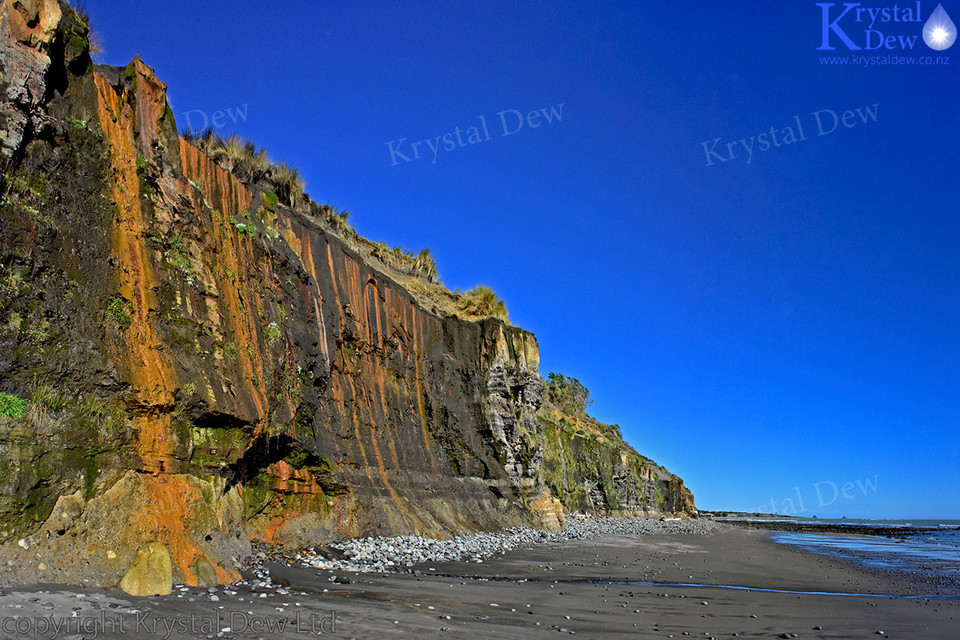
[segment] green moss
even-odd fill
[[[35,523],[41,523],[48,519],[57,501],[58,495],[52,488],[41,483],[29,492],[23,510],[23,515],[26,520]]]
[[[128,328],[132,322],[132,317],[128,311],[128,302],[120,296],[115,296],[108,305],[106,312],[106,318],[124,330]]]
[[[38,346],[43,344],[49,340],[50,336],[51,325],[49,321],[45,319],[41,319],[29,325],[31,326],[26,331],[26,336],[31,344]]]
[[[94,494],[95,484],[99,474],[99,466],[95,457],[90,459],[85,472],[85,499],[90,500]]]
[[[202,428],[191,425],[190,434],[190,462],[197,467],[220,468],[240,458],[250,443],[250,433],[239,427],[215,428]]]
[[[77,57],[79,53],[88,48],[88,43],[86,38],[76,32],[71,30],[66,38],[66,42],[65,47],[68,52],[68,58]]]
[[[264,207],[270,211],[276,212],[277,207],[277,197],[275,193],[270,191],[267,191],[260,194],[261,201]]]
[[[250,519],[259,514],[276,498],[276,493],[268,488],[268,476],[264,473],[260,473],[243,487],[242,497],[244,506],[245,518]]]
[[[72,446],[87,448],[95,448],[99,433],[99,427],[98,420],[94,417],[82,410],[74,412],[66,419],[65,426],[63,433],[63,442]]]
[[[170,415],[170,426],[172,431],[178,442],[182,444],[192,442],[193,423],[185,413],[182,407],[178,405]]]

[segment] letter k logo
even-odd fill
[[[839,21],[853,9],[860,6],[860,3],[844,3],[845,10],[831,22],[830,19],[830,9],[837,3],[816,3],[822,9],[822,43],[816,50],[834,50],[835,48],[830,45],[830,33],[832,30],[850,50],[859,50],[862,48],[857,46],[838,25]]]

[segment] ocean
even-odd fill
[[[929,584],[934,584],[946,591],[960,595],[960,520],[890,519],[841,519],[837,520],[792,518],[781,520],[764,520],[764,522],[826,529],[822,532],[813,530],[795,531],[775,531],[771,537],[772,541],[817,553],[830,555],[870,569],[900,572]],[[861,535],[875,528],[880,535]],[[850,534],[841,530],[851,528]]]

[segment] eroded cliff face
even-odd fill
[[[697,513],[693,497],[680,478],[641,454],[623,440],[618,426],[600,423],[586,413],[589,393],[578,380],[551,372],[537,417],[540,423],[545,452],[541,476],[551,491],[562,503],[567,511],[622,516],[647,516],[668,513],[692,515]]]
[[[472,322],[428,312],[390,272],[353,248],[306,205],[288,206],[264,182],[244,184],[178,135],[162,81],[138,58],[125,68],[94,67],[84,46],[87,25],[63,3],[4,1],[0,49],[4,176],[0,213],[0,471],[0,548],[13,563],[6,579],[110,585],[137,584],[147,556],[169,552],[172,580],[193,585],[233,580],[253,538],[289,545],[317,544],[342,536],[409,533],[438,536],[517,524],[558,528],[564,511],[544,476],[552,445],[538,417],[543,390],[534,335],[494,319]]]

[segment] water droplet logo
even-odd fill
[[[957,31],[956,26],[944,9],[939,3],[923,27],[923,38],[925,43],[933,50],[941,51],[950,48],[956,40],[957,36]]]

